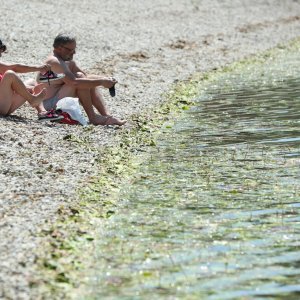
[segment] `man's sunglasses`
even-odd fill
[[[76,50],[76,48],[72,49],[62,45],[60,46],[70,52],[75,52]]]

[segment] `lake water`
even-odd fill
[[[165,127],[156,147],[149,149],[149,159],[142,164],[131,182],[122,188],[116,213],[109,218],[99,230],[99,239],[95,252],[95,263],[89,290],[90,297],[97,299],[300,299],[300,114],[300,51],[283,51],[275,57],[269,57],[266,63],[240,67],[233,71],[221,74],[201,87],[195,107],[185,113],[175,125]]]

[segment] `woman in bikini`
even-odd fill
[[[41,104],[44,99],[46,95],[46,89],[41,90],[40,92],[36,93],[32,87],[26,87],[24,83],[16,73],[40,72],[44,73],[50,70],[50,68],[48,65],[36,66],[30,66],[22,64],[12,64],[4,63],[0,62],[0,116],[8,116],[27,101],[28,101],[31,106],[35,108]],[[45,112],[44,115],[40,115],[39,118],[40,120],[45,119],[51,120],[55,120],[57,116],[48,112]],[[4,45],[0,39],[0,58],[4,52],[5,52],[7,48],[5,44]]]

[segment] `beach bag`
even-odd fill
[[[59,100],[56,107],[57,111],[56,110],[57,114],[61,115],[65,118],[60,121],[60,123],[61,123],[73,125],[79,124],[83,125],[87,125],[87,121],[82,112],[80,107],[79,100],[76,98],[70,97],[66,97]]]

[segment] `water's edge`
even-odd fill
[[[32,281],[32,295],[38,298],[48,298],[51,294],[51,299],[66,299],[76,297],[87,279],[81,274],[87,274],[87,269],[93,264],[91,260],[96,236],[94,228],[101,220],[107,218],[114,213],[115,204],[118,200],[118,189],[120,185],[130,181],[130,177],[141,160],[148,154],[144,152],[145,147],[155,145],[155,139],[159,135],[161,126],[168,126],[180,116],[181,112],[188,109],[193,103],[192,99],[196,97],[203,83],[211,80],[220,73],[228,72],[237,68],[244,68],[250,64],[260,64],[281,52],[300,47],[300,40],[296,39],[285,45],[280,45],[273,49],[242,61],[234,63],[219,70],[203,74],[194,74],[189,81],[180,83],[173,87],[169,93],[163,96],[165,104],[151,114],[139,116],[132,116],[133,128],[120,130],[117,137],[118,144],[113,148],[99,150],[93,149],[98,152],[99,162],[99,175],[91,180],[87,186],[80,188],[78,192],[80,196],[74,200],[73,205],[68,207],[62,207],[58,212],[58,218],[55,223],[42,229],[43,243],[37,251],[37,269]],[[81,147],[87,147],[87,143],[83,143]],[[75,142],[70,139],[70,143]]]

